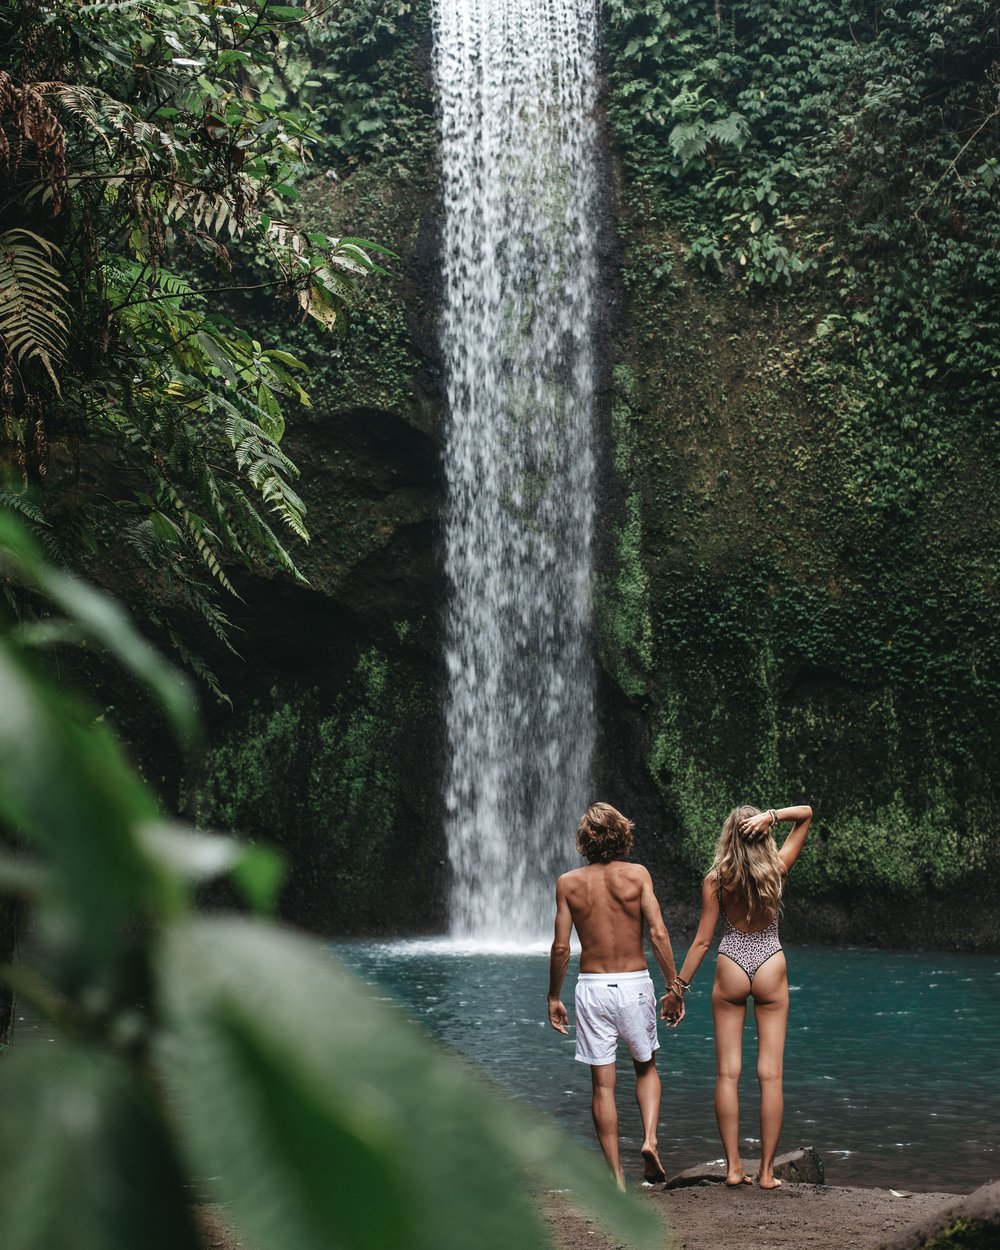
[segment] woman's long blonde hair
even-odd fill
[[[773,837],[769,831],[764,837],[751,841],[740,835],[739,828],[743,821],[759,813],[759,809],[749,805],[743,805],[733,809],[725,820],[717,846],[711,872],[717,873],[722,886],[735,894],[741,906],[746,906],[746,921],[748,925],[765,915],[776,915],[780,909],[785,872]]]

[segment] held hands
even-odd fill
[[[548,999],[548,1017],[551,1027],[564,1035],[568,1035],[568,1025],[569,1021],[567,1009],[559,999]]]
[[[776,814],[772,809],[748,818],[742,821],[739,827],[739,834],[749,841],[757,841],[763,839],[772,829],[776,821]]]
[[[684,1017],[685,1013],[683,998],[672,991],[668,991],[660,1000],[660,1018],[665,1021],[668,1027],[676,1028]]]

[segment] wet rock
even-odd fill
[[[1000,1245],[1000,1180],[985,1184],[971,1194],[944,1207],[940,1211],[909,1226],[888,1240],[879,1243],[878,1250],[996,1250]]]
[[[775,1164],[775,1177],[796,1184],[825,1184],[825,1168],[822,1160],[813,1147],[804,1147],[777,1157]],[[674,1189],[712,1183],[724,1182],[726,1173],[725,1164],[721,1162],[708,1162],[682,1171],[666,1182],[666,1188]],[[744,1163],[748,1174],[754,1176],[759,1169],[759,1159],[746,1159]]]

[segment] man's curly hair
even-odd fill
[[[578,825],[576,841],[578,852],[591,863],[605,863],[628,857],[632,848],[634,823],[609,804],[598,801],[588,807]]]

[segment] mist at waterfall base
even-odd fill
[[[781,1150],[813,1144],[826,1163],[828,1184],[964,1192],[1000,1174],[1000,1095],[996,1080],[996,1038],[1000,1029],[1000,957],[807,947],[788,949],[791,1007],[785,1066],[785,1116]],[[596,1150],[591,1122],[589,1068],[574,1061],[574,1043],[553,1032],[544,1017],[548,958],[541,951],[513,953],[433,941],[336,943],[333,952],[381,992],[397,1000],[442,1042],[465,1055],[510,1092],[555,1118],[572,1136]],[[688,1001],[687,1018],[676,1031],[661,1027],[657,1066],[664,1084],[659,1147],[669,1174],[722,1155],[713,1113],[714,1057],[710,1002],[711,964],[707,962]],[[741,1092],[746,1157],[758,1155],[756,1047],[752,1016],[748,1011]],[[627,1049],[619,1053],[618,1104],[626,1159],[636,1175],[640,1132]],[[564,1000],[572,1015],[575,960],[565,987]]]
[[[589,0],[434,0],[434,71],[439,97],[444,214],[442,344],[447,383],[445,564],[449,585],[446,631],[448,764],[445,790],[446,830],[452,879],[451,932],[460,937],[527,939],[542,935],[554,878],[573,861],[572,832],[587,802],[593,738],[593,669],[589,645],[593,476],[593,299],[597,284],[593,203],[595,192],[596,4]]]

